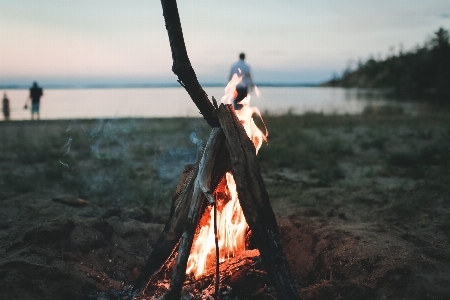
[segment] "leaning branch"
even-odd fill
[[[222,105],[217,109],[217,114],[223,131],[225,135],[226,145],[229,152],[231,164],[231,168],[236,184],[240,204],[249,227],[252,231],[252,237],[254,237],[256,245],[260,252],[263,263],[279,298],[285,300],[296,300],[300,299],[296,287],[289,270],[289,266],[282,247],[276,219],[272,208],[269,199],[260,170],[260,167],[256,157],[256,151],[254,145],[248,137],[243,126],[239,121],[231,105]]]
[[[201,159],[199,165],[199,173],[195,181],[190,209],[186,219],[184,232],[183,232],[178,250],[178,254],[169,289],[166,295],[160,299],[169,300],[173,300],[180,299],[183,282],[184,282],[188,259],[193,242],[196,228],[200,217],[204,199],[203,195],[202,186],[208,186],[211,179],[211,176],[207,174],[203,175],[201,174],[212,170],[212,166],[214,163],[218,148],[224,138],[220,128],[214,128],[211,133],[206,145]],[[209,182],[201,182],[205,180]]]
[[[211,127],[219,127],[219,123],[217,117],[213,114],[214,108],[207,95],[200,85],[190,62],[187,52],[185,44],[180,20],[176,0],[161,0],[166,27],[168,33],[173,62],[172,70],[178,77],[180,82],[186,90],[204,118]]]

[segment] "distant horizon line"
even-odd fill
[[[42,85],[43,88],[48,89],[91,89],[124,88],[162,88],[183,87],[178,83],[137,83],[113,84],[104,83],[100,84],[46,84]],[[278,83],[262,82],[255,85],[261,87],[315,87],[319,86],[322,82],[318,83],[306,82],[291,83],[287,82],[283,83]],[[29,89],[32,84],[0,84],[0,89],[8,89],[12,90],[23,89]],[[227,83],[203,83],[201,87],[225,87]]]

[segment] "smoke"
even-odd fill
[[[197,133],[196,132],[192,132],[190,135],[190,141],[195,145],[197,145],[199,152],[202,149],[203,145],[204,142],[200,139],[197,137]]]
[[[69,165],[65,163],[64,163],[60,160],[59,159],[59,163],[64,166],[64,167],[69,168]]]
[[[185,165],[195,163],[203,146],[203,139],[200,135],[204,129],[195,123],[193,129],[190,121],[185,123],[180,127],[178,119],[174,124],[168,120],[104,119],[71,121],[61,131],[64,140],[57,142],[60,146],[55,148],[59,150],[58,156],[54,157],[54,180],[63,187],[66,193],[93,201],[100,201],[109,205],[119,205],[123,202],[151,205],[152,209],[159,209],[167,204],[174,190]]]
[[[131,179],[133,161],[129,152],[129,140],[133,138],[136,127],[134,120],[100,119],[95,121],[81,121],[72,120],[64,130],[64,134],[67,139],[63,147],[64,151],[56,162],[63,166],[62,175],[62,183],[67,192],[82,197],[104,197],[109,201],[121,198],[138,198]]]
[[[63,147],[64,148],[68,147],[67,148],[67,150],[63,156],[65,156],[70,152],[70,148],[72,140],[72,139],[70,136],[67,142]]]
[[[203,147],[204,142],[198,137],[197,131],[193,131],[189,136],[189,139],[192,145],[191,147],[172,147],[168,149],[159,157],[155,159],[154,163],[160,177],[167,180],[174,184],[178,181],[179,176],[183,170],[185,165],[195,163]]]

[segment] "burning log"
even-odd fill
[[[212,195],[231,163],[231,169],[234,176],[243,213],[254,237],[267,273],[280,299],[291,300],[300,299],[288,268],[288,264],[281,246],[276,220],[264,185],[256,155],[256,149],[246,134],[246,131],[238,119],[231,105],[222,105],[218,109],[213,97],[214,106],[200,85],[187,55],[176,0],[161,0],[172,52],[173,64],[172,70],[178,76],[180,84],[185,88],[207,122],[213,129],[202,155],[196,165],[188,167],[182,175],[177,192],[173,199],[170,217],[148,261],[134,287],[135,291],[145,290],[145,285],[156,272],[161,269],[178,247],[178,253],[168,292],[161,299],[179,299],[186,274],[188,259],[205,197],[211,202],[216,201]],[[226,140],[226,147],[223,146]]]
[[[234,293],[234,294],[238,293],[245,297],[251,296],[264,291],[261,287],[269,284],[266,271],[260,270],[262,266],[260,260],[260,254],[258,250],[246,250],[238,255],[229,259],[220,265],[219,269],[220,285],[222,287],[222,291],[221,295]],[[196,290],[201,291],[202,296],[208,296],[213,297],[216,289],[211,283],[214,276],[214,269],[208,269],[202,277],[193,279],[189,278],[184,284],[183,291]]]
[[[195,182],[194,187],[191,205],[185,225],[185,229],[182,235],[178,251],[177,259],[172,278],[168,292],[163,299],[179,299],[182,286],[186,276],[186,268],[195,233],[199,219],[204,198],[202,194],[203,192],[210,201],[215,203],[215,199],[212,197],[209,186],[211,177],[211,173],[217,147],[220,143],[222,137],[220,128],[214,128],[207,143],[199,165],[199,172]]]
[[[176,194],[172,199],[172,203],[169,218],[159,238],[156,243],[148,260],[140,275],[135,283],[135,289],[140,290],[144,287],[150,278],[161,269],[164,264],[173,254],[177,247],[185,224],[184,223],[191,205],[195,179],[198,173],[198,162],[194,165],[187,165],[184,169],[179,182]]]
[[[278,296],[282,299],[299,299],[296,288],[289,270],[288,264],[282,248],[276,220],[260,171],[260,167],[256,157],[256,150],[238,119],[231,105],[221,105],[218,110],[218,117],[226,138],[226,144],[230,155],[231,167],[236,183],[240,201],[245,217],[252,231],[252,233],[269,277],[277,292]]]
[[[274,292],[266,272],[263,269],[259,251],[255,250],[246,250],[220,264],[219,272],[220,274],[220,296],[229,296],[233,300],[235,296],[242,297],[248,297],[270,295]],[[206,271],[204,275],[200,277],[188,276],[183,284],[182,295],[188,299],[210,299],[215,297],[215,286],[212,284],[214,279],[214,267]],[[135,300],[156,300],[167,299],[167,292],[170,282],[166,280],[159,280],[152,283],[148,288],[152,291],[146,295],[136,295]]]
[[[172,203],[169,218],[147,262],[135,284],[135,290],[142,290],[152,276],[156,274],[175,252],[178,247],[179,242],[184,229],[188,213],[192,203],[195,182],[199,172],[199,167],[202,157],[201,155],[196,164],[186,166],[181,174],[176,193],[172,199]],[[217,139],[212,149],[205,149],[206,153],[215,153],[215,160],[212,165],[212,172],[202,171],[203,176],[208,173],[210,176],[210,189],[214,190],[229,168],[229,156],[226,147],[224,147],[225,142],[223,133],[219,131]],[[203,182],[209,178],[203,178]],[[205,188],[205,183],[202,188]]]

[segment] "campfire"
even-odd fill
[[[214,194],[217,210],[216,215],[211,206],[207,207],[200,220],[196,233],[188,261],[186,274],[192,273],[197,277],[203,275],[208,266],[216,262],[215,253],[215,237],[217,234],[219,253],[219,262],[221,263],[239,253],[246,250],[246,247],[249,243],[250,232],[248,232],[248,226],[240,204],[237,192],[236,185],[232,172],[227,172],[225,176],[219,184]],[[263,140],[267,140],[267,128],[265,135],[256,125],[252,117],[255,113],[261,117],[259,110],[255,107],[250,107],[250,94],[240,102],[243,106],[240,110],[235,111],[238,118],[255,147],[257,153],[262,144]],[[235,74],[225,89],[225,94],[222,98],[222,104],[231,104],[235,96],[236,90],[236,86],[243,79]],[[217,224],[216,235],[214,231],[213,223]]]
[[[227,86],[220,108],[213,96],[212,103],[200,85],[188,58],[180,22],[176,0],[161,0],[172,52],[173,64],[172,70],[178,77],[178,82],[185,88],[207,122],[212,128],[209,138],[196,164],[186,166],[180,177],[176,193],[172,200],[172,205],[169,218],[147,262],[134,286],[134,290],[141,299],[180,299],[183,294],[183,299],[219,299],[221,295],[233,295],[232,287],[249,297],[264,292],[275,292],[278,299],[292,300],[299,299],[281,244],[277,224],[261,174],[256,155],[262,143],[268,137],[255,125],[252,115],[260,115],[258,108],[250,106],[250,96],[241,101],[242,109],[236,112],[231,104],[240,78],[235,75]]]
[[[262,269],[261,263],[257,266],[260,254],[257,249],[252,249],[250,244],[251,232],[245,218],[239,199],[235,180],[230,170],[220,181],[215,190],[211,195],[215,199],[210,201],[213,205],[207,205],[202,209],[203,213],[199,219],[186,267],[186,275],[188,279],[183,283],[182,294],[196,293],[205,297],[213,295],[217,292],[213,288],[212,281],[214,276],[221,278],[222,294],[233,293],[233,286],[247,284],[244,293],[250,294],[262,293],[267,285],[267,274]],[[250,106],[250,94],[239,103],[244,106],[239,110],[234,112],[243,126],[257,153],[263,142],[267,140],[267,128],[265,128],[266,133],[262,132],[256,125],[253,118],[254,113],[262,119],[259,110],[255,107]],[[174,252],[172,257],[162,266],[159,276],[155,276],[156,280],[146,287],[154,294],[149,299],[157,299],[159,294],[167,293],[169,286],[165,277],[172,272],[178,254]],[[225,94],[222,99],[222,104],[229,104],[233,101],[236,90],[236,86],[242,79],[235,75],[225,89]],[[251,284],[246,276],[231,276],[242,272],[253,275]]]

